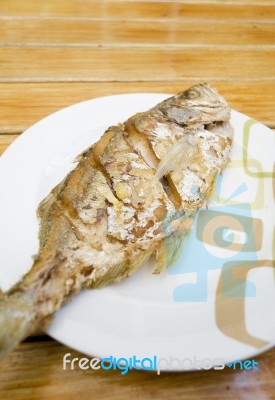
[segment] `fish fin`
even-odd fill
[[[180,167],[185,168],[193,163],[194,157],[197,153],[198,149],[196,144],[192,144],[184,135],[180,140],[174,143],[170,148],[166,154],[160,161],[155,174],[155,179],[159,180],[173,170],[180,166]]]
[[[164,239],[163,239],[160,244],[156,252],[156,267],[153,273],[156,274],[160,274],[160,273],[165,271],[167,267],[166,263],[165,250]]]
[[[182,253],[186,241],[188,237],[188,234],[181,232],[173,232],[170,236],[165,238],[162,242],[156,253],[156,267],[153,273],[155,274],[159,274],[163,272],[171,265],[175,263]]]
[[[191,210],[185,213],[182,212],[176,213],[169,218],[164,223],[163,231],[172,232],[164,238],[161,243],[156,252],[156,267],[153,274],[158,274],[166,270],[166,268],[176,262],[182,253],[183,249],[191,231],[194,221],[195,211]]]

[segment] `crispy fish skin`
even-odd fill
[[[147,112],[136,114],[124,123],[109,128],[97,143],[83,153],[76,168],[59,184],[39,206],[38,213],[40,220],[40,250],[30,271],[12,288],[0,300],[0,359],[4,356],[74,295],[83,288],[98,287],[124,279],[140,268],[152,254],[156,255],[157,264],[156,272],[162,271],[178,257],[185,239],[192,226],[192,222],[196,212],[213,188],[215,176],[224,168],[227,163],[232,142],[232,130],[229,124],[230,110],[224,99],[207,85],[197,85],[184,92],[166,100]],[[171,168],[164,166],[165,175],[161,180],[156,180],[156,171],[163,157],[184,152],[191,148],[192,159],[182,165],[181,159],[176,157]],[[164,228],[164,221],[168,222],[169,229]],[[180,145],[176,153],[170,151]],[[172,218],[180,212],[181,218]]]

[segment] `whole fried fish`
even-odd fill
[[[69,299],[83,288],[97,287],[122,280],[132,274],[142,266],[152,254],[156,254],[156,272],[160,272],[175,260],[181,251],[184,240],[191,228],[194,215],[212,190],[216,176],[226,165],[232,143],[232,129],[229,123],[230,110],[225,100],[214,90],[205,84],[195,86],[162,102],[147,112],[136,114],[124,123],[109,128],[99,141],[81,155],[77,166],[49,195],[39,206],[38,213],[40,220],[40,250],[30,271],[12,288],[0,300],[0,357],[2,357],[45,321]]]

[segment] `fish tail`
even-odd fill
[[[39,256],[36,260],[31,270],[14,286],[0,298],[0,360],[4,357],[24,339],[41,326],[46,327],[50,321],[49,317],[62,306],[69,296],[69,289],[66,285],[66,275],[64,275],[64,266],[67,261],[61,260],[56,254],[48,257]],[[66,270],[70,272],[68,268]]]
[[[0,299],[0,360],[2,359],[15,347],[25,338],[27,337],[30,332],[30,328],[33,327],[32,314],[32,301],[30,297],[25,294],[20,296],[16,293],[17,294],[9,296],[5,295]]]

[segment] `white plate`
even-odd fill
[[[201,210],[184,252],[175,265],[159,276],[152,275],[153,262],[147,263],[145,267],[129,279],[119,284],[101,289],[83,291],[57,313],[47,333],[61,342],[90,356],[109,357],[153,357],[162,358],[177,357],[181,363],[181,369],[195,369],[194,357],[200,362],[207,358],[214,365],[218,357],[228,361],[250,358],[275,344],[275,288],[272,266],[274,242],[274,175],[274,133],[264,126],[233,110],[232,118],[235,134],[232,162],[219,180],[208,210]],[[40,121],[19,137],[6,151],[0,159],[0,287],[5,290],[13,284],[30,268],[32,261],[31,257],[38,249],[36,209],[39,203],[73,166],[72,162],[76,155],[96,141],[108,126],[124,120],[134,113],[146,110],[168,96],[161,94],[128,94],[100,98],[80,103],[61,110]],[[229,262],[251,266],[247,276],[245,296],[241,294],[241,287],[235,278],[230,279],[230,270],[222,269]],[[231,293],[218,293],[218,283],[222,275],[225,285],[233,284]],[[222,229],[224,214],[228,214],[228,229]],[[233,274],[246,270],[240,266]],[[169,365],[163,361],[163,369],[170,369]]]

